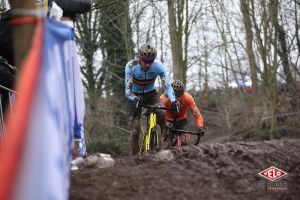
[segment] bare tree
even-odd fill
[[[201,4],[198,10],[194,11],[197,4],[195,3],[191,11],[189,11],[189,1],[179,0],[176,1],[170,0],[167,1],[168,5],[169,29],[171,48],[172,52],[173,70],[174,79],[178,79],[183,80],[184,84],[186,84],[188,64],[187,64],[189,44],[189,38],[191,31],[192,26],[201,14]]]
[[[263,0],[259,3],[260,11],[261,25],[262,26],[258,25],[258,21],[255,14],[255,5],[254,0],[251,0],[251,16],[252,22],[254,26],[255,32],[260,58],[263,64],[263,82],[265,90],[264,94],[266,98],[266,108],[265,113],[271,116],[271,124],[269,132],[269,137],[273,139],[274,134],[277,130],[277,122],[276,115],[278,111],[277,102],[277,72],[279,66],[277,58],[277,49],[276,30],[272,21],[278,14],[277,9],[278,11],[277,5],[272,3],[272,1]]]
[[[106,71],[104,66],[100,66],[99,67],[100,63],[94,63],[94,58],[95,54],[100,47],[100,22],[99,18],[100,16],[99,9],[93,9],[92,11],[79,16],[76,21],[76,36],[80,47],[80,51],[83,58],[84,63],[81,67],[81,71],[84,77],[83,83],[86,89],[89,98],[87,103],[88,105],[88,109],[91,115],[94,116],[96,115],[98,102],[102,92],[102,88]]]
[[[182,66],[183,61],[182,54],[182,35],[181,28],[180,30],[182,23],[182,19],[180,19],[181,21],[177,22],[176,17],[175,2],[171,0],[168,0],[168,10],[169,22],[169,26],[170,40],[172,53],[173,73],[174,79],[179,79],[183,80],[183,73],[179,71]],[[178,17],[181,17],[180,13]],[[180,22],[181,24],[176,24]]]
[[[255,108],[257,104],[257,100],[258,94],[257,95],[258,88],[258,83],[257,70],[258,66],[257,66],[255,58],[253,44],[252,46],[253,41],[254,37],[253,39],[252,24],[250,14],[250,1],[248,0],[240,0],[241,7],[241,11],[243,16],[243,20],[245,29],[246,39],[246,49],[249,61],[251,73],[252,89],[253,87],[252,102],[252,103]]]
[[[295,34],[297,43],[298,51],[298,56],[300,53],[300,38],[299,33],[298,35],[300,24],[299,26],[298,17],[298,12],[300,5],[300,4],[298,0],[294,0],[294,4],[295,20]]]
[[[221,47],[224,51],[224,67],[227,75],[228,71],[226,70],[231,69],[232,74],[236,83],[238,84],[238,79],[236,71],[234,67],[234,63],[231,55],[229,49],[229,42],[227,38],[226,29],[226,20],[224,21],[223,17],[224,11],[219,12],[222,16],[221,15],[222,19],[220,20],[219,20],[216,14],[216,11],[218,11],[218,5],[214,5],[212,1],[210,1],[211,8],[211,12],[215,21],[217,27],[218,33],[221,37],[223,42],[221,45]],[[228,84],[228,80],[224,79],[227,81],[223,84],[227,86]],[[221,6],[223,5],[220,5],[220,9],[222,10]],[[228,68],[228,61],[230,65]]]
[[[274,14],[273,18],[272,19],[273,26],[275,27],[279,44],[279,48],[277,48],[278,52],[279,55],[282,61],[283,68],[287,83],[291,86],[295,85],[294,84],[294,81],[291,73],[289,59],[288,60],[289,56],[288,48],[286,40],[286,33],[282,25],[279,24],[278,18],[279,12],[278,14],[279,4],[278,0],[274,0],[273,2],[272,0],[272,7],[276,10],[273,10]]]

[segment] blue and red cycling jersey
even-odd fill
[[[136,60],[131,60],[126,64],[125,73],[125,93],[128,99],[133,100],[136,95],[137,94],[141,94],[149,92],[155,90],[155,81],[158,75],[161,79],[165,89],[167,95],[171,102],[175,101],[175,97],[173,89],[169,78],[166,73],[165,68],[165,66],[160,62],[156,60],[153,62],[148,70],[144,71],[141,67],[140,63]]]

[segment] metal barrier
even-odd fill
[[[12,109],[15,99],[16,93],[15,91],[8,88],[4,86],[0,85],[0,121],[0,139],[1,141],[4,136],[5,128],[4,118],[5,119],[4,113],[5,111],[7,115],[9,113],[11,118],[13,118],[13,109]],[[6,102],[7,101],[8,101],[5,110],[4,109],[4,99],[7,98]],[[2,92],[1,94],[1,91],[5,91],[4,93]]]

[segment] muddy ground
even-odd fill
[[[84,168],[80,170],[72,172],[71,179],[70,200],[98,200],[131,199],[135,200],[186,199],[249,199],[256,200],[261,199],[265,200],[272,199],[300,199],[300,139],[285,139],[279,140],[255,142],[235,142],[204,144],[172,150],[175,156],[173,160],[169,161],[156,161],[150,158],[132,157],[124,157],[116,158],[116,163],[114,167],[102,169],[96,168]],[[286,185],[280,189],[267,189],[265,186],[271,183],[259,176],[259,172],[270,167],[274,166],[285,171],[289,174],[276,183]]]

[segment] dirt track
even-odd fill
[[[128,199],[145,200],[149,199],[153,200],[168,199],[235,199],[300,199],[300,139],[296,140],[279,140],[260,142],[244,142],[228,143],[202,144],[197,147],[184,147],[179,150],[173,150],[175,157],[173,161],[156,161],[149,159],[142,159],[135,157],[127,157],[117,158],[115,166],[112,168],[101,169],[95,168],[86,168],[72,172],[71,181],[70,199],[75,200]],[[283,190],[272,190],[258,187],[260,183],[266,183],[266,180],[258,176],[259,172],[271,166],[274,166],[285,171],[289,174],[280,180],[287,183],[287,189]]]

